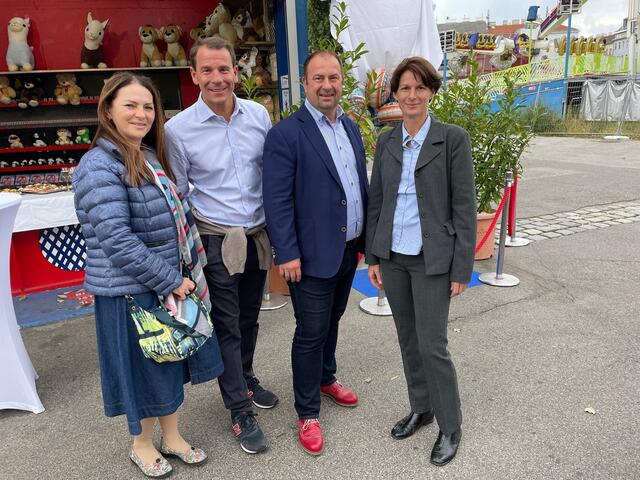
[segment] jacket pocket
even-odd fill
[[[161,241],[149,242],[145,244],[148,247],[157,247],[166,245],[170,242],[167,240],[163,240],[165,241]]]
[[[449,220],[445,222],[443,226],[447,230],[448,234],[452,236],[456,234],[456,232],[451,220]]]

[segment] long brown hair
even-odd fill
[[[155,116],[154,122],[150,130],[142,140],[144,144],[154,149],[158,160],[168,177],[175,181],[173,173],[165,155],[164,122],[164,113],[160,96],[158,91],[150,78],[124,71],[117,73],[106,80],[100,95],[97,112],[98,120],[98,128],[91,147],[95,147],[98,138],[105,138],[114,144],[122,155],[127,173],[129,183],[133,186],[141,186],[143,179],[154,182],[154,176],[147,166],[142,151],[126,139],[117,129],[109,117],[109,110],[120,89],[134,83],[141,85],[152,93]]]

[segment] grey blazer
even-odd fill
[[[466,283],[470,281],[473,266],[476,237],[476,203],[474,175],[469,136],[466,131],[454,125],[444,124],[432,118],[432,124],[420,151],[415,168],[415,184],[421,227],[426,275],[449,274],[451,281]],[[398,125],[394,129],[382,134],[377,142],[370,187],[366,235],[366,262],[371,265],[378,264],[380,258],[389,259],[391,250],[393,222],[402,170],[403,153],[402,140],[402,126]]]

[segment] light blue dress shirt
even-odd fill
[[[346,196],[347,208],[347,228],[345,241],[350,241],[361,235],[364,221],[364,216],[359,179],[354,151],[342,121],[342,117],[345,113],[339,105],[336,122],[332,124],[326,116],[315,108],[307,99],[305,105],[316,122],[330,152]]]
[[[266,136],[271,124],[267,110],[261,105],[255,102],[235,97],[235,107],[229,122],[213,112],[200,96],[197,102],[169,120],[165,125],[167,157],[171,165],[179,190],[185,194],[189,194],[189,182],[193,185],[190,195],[190,202],[200,214],[212,222],[226,226],[252,228],[265,223],[262,193],[263,147]]]
[[[402,124],[403,144],[403,156],[401,180],[399,185],[393,224],[391,251],[408,255],[418,255],[423,247],[420,220],[415,187],[415,168],[421,147],[425,140],[431,125],[431,118],[429,115],[415,137],[411,137]]]

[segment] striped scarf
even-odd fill
[[[196,285],[195,293],[210,311],[211,307],[208,288],[203,269],[207,262],[207,258],[196,224],[193,214],[186,198],[182,193],[178,193],[175,184],[167,177],[159,162],[149,162],[153,169],[157,179],[169,205],[177,228],[179,249],[183,265],[188,269],[189,275]]]

